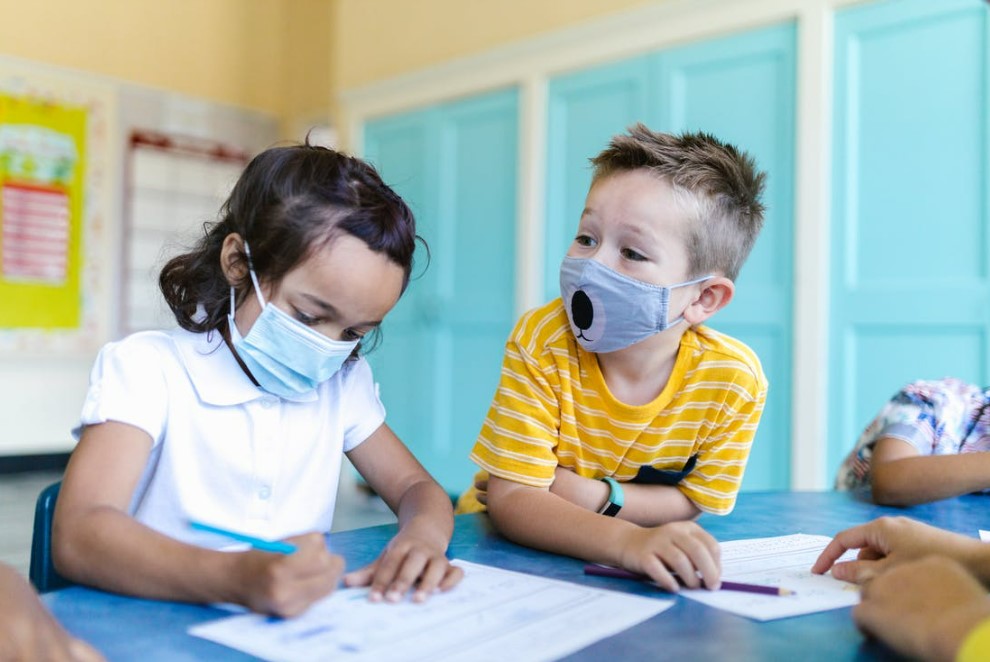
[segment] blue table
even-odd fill
[[[568,658],[575,660],[627,659],[744,660],[820,660],[898,659],[890,650],[876,642],[865,640],[852,623],[849,608],[762,623],[720,611],[680,597],[674,607],[641,624],[595,644]],[[44,602],[71,633],[92,643],[111,660],[246,660],[250,656],[185,634],[189,626],[227,615],[215,608],[128,598],[75,586],[43,596]],[[880,507],[843,492],[766,492],[741,494],[733,514],[725,517],[703,516],[699,522],[720,541],[800,533],[833,535],[843,528],[883,515],[901,514],[973,537],[979,528],[990,528],[990,497],[974,495],[906,509]],[[638,582],[583,575],[582,562],[517,546],[497,536],[485,515],[458,516],[449,554],[453,557],[528,573],[643,595],[657,594],[650,586]],[[394,524],[332,534],[329,541],[353,569],[373,560],[395,532]]]

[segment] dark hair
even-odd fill
[[[734,281],[750,252],[762,227],[765,209],[760,199],[765,187],[766,173],[758,170],[754,160],[745,152],[706,133],[686,133],[675,135],[655,132],[640,123],[629,128],[627,134],[615,136],[605,150],[591,160],[594,167],[593,183],[617,172],[644,169],[667,179],[677,192],[686,193],[698,217],[686,230],[686,240],[692,277],[719,271]]]
[[[159,286],[180,327],[193,332],[208,332],[225,327],[230,307],[230,286],[221,267],[221,251],[225,238],[233,232],[241,236],[251,248],[250,264],[261,281],[278,283],[283,276],[342,232],[360,239],[372,250],[385,255],[404,270],[403,292],[410,279],[416,242],[423,240],[416,235],[414,217],[408,205],[382,180],[371,164],[327,148],[305,144],[267,149],[252,159],[238,179],[215,222],[204,224],[204,235],[191,251],[168,260],[159,276]],[[235,285],[241,298],[251,290],[242,286],[251,282],[245,267],[245,276]],[[248,256],[241,250],[237,257],[248,267]]]

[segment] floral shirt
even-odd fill
[[[852,450],[840,466],[835,489],[847,490],[869,487],[871,483],[871,456],[877,441],[884,437],[896,438],[911,444],[923,456],[955,454],[990,450],[990,388],[983,388],[949,377],[940,380],[912,382],[896,393],[866,428]]]

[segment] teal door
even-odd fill
[[[379,168],[385,180],[409,202],[416,215],[419,233],[430,247],[417,249],[413,281],[397,306],[384,321],[382,345],[369,355],[387,412],[387,422],[447,491],[457,493],[469,486],[475,466],[467,459],[497,385],[504,343],[514,322],[518,100],[512,89],[370,122],[365,128],[365,156]]]
[[[546,296],[558,297],[557,270],[576,227],[591,176],[586,160],[604,148],[609,138],[639,120],[654,129],[669,131],[704,130],[734,143],[750,152],[769,175],[766,226],[739,278],[735,300],[712,320],[712,325],[750,345],[760,357],[771,385],[768,401],[744,479],[743,490],[790,487],[790,425],[793,271],[794,70],[795,48],[794,26],[789,24],[663,51],[608,67],[556,78],[549,87],[550,106],[548,158]]]
[[[904,382],[953,375],[982,385],[988,383],[990,324],[988,206],[988,27],[986,2],[978,0],[897,0],[844,9],[836,19],[831,283],[829,481],[833,481],[839,462],[880,407]]]
[[[544,281],[547,301],[559,296],[559,266],[574,236],[591,180],[590,158],[602,150],[613,135],[648,115],[648,98],[650,57],[643,57],[554,79],[548,84],[548,106],[546,194],[547,211],[545,228],[546,266]]]
[[[749,152],[769,175],[764,200],[767,209],[764,228],[739,276],[734,300],[711,320],[711,326],[748,344],[759,356],[770,385],[765,410],[754,441],[742,489],[784,489],[790,486],[793,295],[795,92],[795,29],[788,24],[688,46],[660,54],[656,88],[661,95],[659,127],[669,131],[702,130],[713,134]]]

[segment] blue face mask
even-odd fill
[[[249,271],[262,311],[245,337],[241,336],[234,320],[235,299],[233,286],[231,290],[231,311],[228,318],[232,346],[262,389],[275,395],[292,398],[312,391],[321,383],[331,378],[353,352],[359,341],[335,341],[306,326],[264,299],[255,273],[252,267]],[[250,252],[245,243],[245,249],[250,264]]]
[[[565,257],[560,270],[560,284],[561,294],[573,333],[582,347],[589,351],[603,353],[621,350],[663,331],[683,320],[683,315],[669,321],[668,312],[671,290],[702,282],[714,276],[710,275],[693,280],[668,286],[658,286],[631,278],[615,271],[592,259]]]

